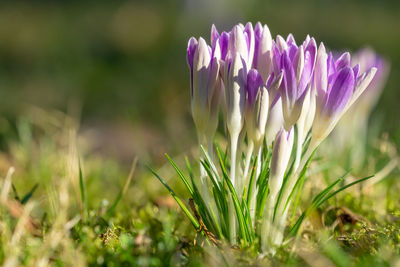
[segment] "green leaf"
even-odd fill
[[[193,197],[193,189],[186,177],[184,176],[182,172],[177,166],[170,156],[167,154],[165,154],[165,155],[171,164],[174,168],[178,175],[181,179],[185,185],[189,192],[192,197]]]
[[[83,221],[86,222],[88,218],[88,210],[87,203],[85,186],[83,176],[80,159],[78,160],[79,172],[79,182],[81,198],[82,205],[83,211],[82,209]]]
[[[39,184],[35,184],[29,192],[22,198],[21,203],[22,204],[24,204],[28,202],[28,201],[32,196],[38,187]]]
[[[165,187],[170,193],[180,207],[187,216],[195,228],[195,229],[199,229],[200,225],[196,219],[190,212],[186,206],[183,202],[175,193],[169,186],[153,169],[148,166],[146,166],[152,173]]]
[[[319,204],[318,206],[320,205],[340,192],[352,186],[362,182],[371,178],[375,176],[373,175],[372,175],[360,179],[348,184],[343,186],[329,195],[323,198]]]
[[[209,178],[212,182],[213,184],[214,194],[214,198],[215,202],[219,201],[218,198],[220,199],[223,198],[223,197],[219,190],[215,180],[211,172],[209,164],[204,160],[200,160],[202,165],[205,169],[207,173]],[[211,228],[211,223],[209,225],[211,229],[215,229],[217,228],[217,230],[222,228],[219,225],[219,223],[215,216],[213,219],[212,213],[209,213],[208,210],[212,210],[212,208],[211,206],[207,206],[207,202],[206,204],[202,198],[201,201],[201,205],[203,205],[205,210],[206,210],[208,215],[210,218],[210,222],[214,222],[213,223],[212,225],[213,227]]]
[[[14,195],[15,200],[20,201],[20,199],[16,188],[14,184],[13,183],[11,184]]]
[[[210,169],[214,175],[210,175],[212,176],[209,177],[214,179],[214,176],[217,178],[219,179],[215,181],[212,183],[215,184],[220,190],[220,185],[217,183],[221,180],[217,169],[206,150],[205,150],[203,146],[200,146],[201,149],[203,154],[204,154],[208,163]]]
[[[335,186],[341,182],[348,173],[348,172],[335,181],[330,185],[322,191],[315,197],[310,206],[307,210],[303,212],[296,222],[295,224],[289,232],[288,237],[289,238],[296,235],[299,229],[304,218],[308,216],[311,212],[315,210],[321,205],[329,199],[334,196],[338,193],[352,186],[362,182],[374,176],[369,176],[358,180],[343,186],[337,190],[331,193],[330,193]]]
[[[250,235],[246,224],[241,205],[240,204],[237,194],[230,180],[226,178],[225,178],[229,191],[230,191],[234,206],[239,224],[239,230],[242,238],[245,244],[246,247],[249,239],[250,239]]]
[[[200,215],[207,227],[211,230],[217,230],[220,240],[224,238],[226,232],[222,224],[221,227],[214,210],[209,208],[205,203],[200,193],[194,180],[194,177],[191,165],[187,157],[185,157],[186,166],[190,177],[193,189],[193,199],[197,206]],[[217,208],[219,209],[218,204],[219,199],[214,191],[215,189],[213,186],[214,198],[217,204]]]

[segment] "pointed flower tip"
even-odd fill
[[[245,27],[245,29],[251,29],[252,31],[253,27],[253,26],[251,22],[248,22]]]
[[[326,50],[323,42],[321,42],[318,49],[319,52],[326,53]]]
[[[220,36],[220,35],[214,24],[212,24],[211,31],[211,43],[213,47],[215,44],[215,43]]]
[[[196,39],[197,38],[191,37],[188,42],[187,49],[187,50],[188,55],[189,53],[193,53],[196,48],[198,43]]]
[[[288,35],[286,40],[287,44],[296,44],[295,39],[292,33],[288,33],[290,34]]]
[[[196,38],[192,37],[191,37],[188,42],[187,53],[187,60],[188,64],[191,69],[193,68],[193,65],[194,55],[198,45]]]
[[[317,46],[316,42],[314,38],[312,38],[308,43],[306,47],[307,50],[311,50],[315,51],[317,50]]]
[[[199,37],[198,41],[199,45],[202,44],[200,45],[205,45],[206,47],[207,44],[205,40],[203,39],[205,38]]]

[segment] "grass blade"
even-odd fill
[[[88,218],[88,210],[87,203],[85,186],[84,182],[82,169],[81,166],[81,162],[79,158],[78,162],[79,172],[79,183],[81,196],[81,200],[82,208],[81,210],[83,221],[86,222]]]
[[[112,214],[122,198],[125,194],[128,189],[134,174],[136,168],[137,162],[137,157],[135,157],[132,163],[131,168],[126,181],[123,188],[122,188],[117,196],[117,197],[109,209],[107,210],[106,215],[108,216]]]
[[[193,189],[189,182],[182,172],[177,166],[170,156],[167,154],[165,154],[170,163],[174,168],[178,175],[181,179],[185,185],[189,192],[192,197],[193,197]]]
[[[38,188],[39,184],[35,184],[29,192],[22,198],[21,203],[22,204],[24,204],[28,202],[28,201],[32,196],[36,190]]]
[[[170,187],[154,170],[148,166],[147,167],[158,180],[162,183],[172,196],[183,211],[187,216],[195,228],[197,230],[198,230],[200,226],[198,221],[195,218],[190,212],[186,206],[183,202],[175,193]]]
[[[352,186],[371,178],[372,176],[365,177],[343,186],[337,190],[331,193],[330,192],[332,191],[333,187],[340,183],[348,173],[345,174],[330,185],[316,196],[313,201],[309,208],[305,211],[304,211],[296,222],[295,224],[289,232],[288,237],[289,238],[296,235],[301,225],[301,224],[305,217],[320,206],[326,201],[340,192]]]
[[[239,230],[242,238],[244,242],[245,246],[247,246],[248,241],[251,240],[251,234],[250,236],[249,226],[246,224],[245,217],[243,213],[242,207],[238,198],[236,191],[233,186],[230,180],[226,171],[226,169],[219,150],[217,146],[217,153],[224,180],[226,183],[231,194],[231,195],[235,209],[235,210],[239,224]]]
[[[337,190],[333,192],[329,195],[322,199],[321,198],[321,203],[318,205],[320,205],[326,201],[340,192],[352,186],[362,182],[371,178],[375,176],[373,175],[372,175],[360,179],[348,184],[343,186]]]

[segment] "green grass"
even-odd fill
[[[27,120],[18,130],[18,135],[6,137],[8,146],[2,153],[1,171],[0,194],[0,263],[12,266],[22,265],[35,266],[39,264],[55,266],[87,265],[120,266],[160,266],[171,265],[203,266],[218,265],[225,266],[283,264],[301,266],[318,262],[347,267],[350,261],[353,266],[385,266],[393,264],[400,259],[400,199],[397,193],[400,188],[397,170],[369,190],[363,189],[361,185],[333,195],[337,191],[329,190],[313,199],[309,198],[328,186],[325,182],[335,178],[336,167],[329,167],[329,171],[320,170],[311,164],[310,169],[312,176],[307,178],[303,184],[305,192],[298,200],[297,208],[293,212],[290,225],[296,225],[303,211],[309,215],[298,229],[297,238],[293,238],[279,250],[273,259],[259,256],[255,245],[241,249],[229,247],[224,240],[210,243],[203,232],[195,230],[199,227],[197,219],[190,206],[189,196],[196,197],[197,188],[191,186],[190,182],[197,170],[189,164],[190,160],[183,157],[171,158],[162,166],[155,168],[153,163],[136,161],[130,166],[103,155],[83,150],[77,145],[88,140],[78,140],[73,126],[55,126],[49,131],[40,130],[40,126]],[[173,197],[144,165],[151,165],[174,189]],[[212,219],[208,223],[218,231],[226,231],[223,225],[212,225]],[[243,228],[243,236],[249,241],[254,236]],[[186,166],[188,171],[181,171],[174,166]],[[12,165],[16,171],[7,175],[8,170]],[[243,222],[248,218],[239,209]],[[173,200],[178,199],[185,212]],[[343,186],[340,179],[332,184]],[[316,179],[318,183],[310,183],[310,179]],[[186,219],[190,213],[194,220]],[[225,165],[220,154],[221,166]],[[373,151],[378,157],[379,151]]]

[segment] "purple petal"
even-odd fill
[[[284,40],[282,36],[278,35],[276,38],[276,44],[279,49],[279,50],[281,53],[288,48],[286,41]]]
[[[275,43],[273,43],[272,50],[273,55],[272,58],[273,72],[276,74],[280,72],[281,70],[281,54],[278,47]]]
[[[255,39],[260,39],[262,35],[263,27],[261,23],[260,22],[256,22],[258,23],[255,26],[254,31]]]
[[[255,50],[254,48],[255,53],[253,61],[253,66],[257,66],[258,55],[257,55],[259,47],[259,44],[261,40],[263,31],[263,28],[260,22],[258,22],[255,27],[254,31],[255,41]]]
[[[288,54],[291,61],[293,61],[294,58],[298,50],[298,48],[296,44],[291,44],[290,46],[289,44],[287,51],[288,49]]]
[[[327,61],[327,66],[328,70],[327,75],[328,73],[328,77],[335,73],[336,72],[335,63],[332,53],[329,53]]]
[[[299,94],[303,94],[304,90],[306,89],[308,84],[310,83],[315,64],[316,58],[316,51],[317,49],[315,41],[312,38],[311,40],[306,48],[304,52],[304,66],[301,77],[299,83],[299,89],[298,87]]]
[[[193,65],[194,55],[197,48],[198,44],[197,40],[193,37],[191,37],[188,42],[187,53],[187,62],[189,66],[190,72],[190,83],[191,95],[193,98]]]
[[[296,43],[293,35],[291,34],[293,33],[290,33],[287,38],[286,41],[287,44],[290,45],[296,45]]]
[[[336,77],[338,72],[336,70],[334,58],[332,54],[333,53],[329,53],[327,61],[327,69],[328,69],[327,73],[328,77],[328,84],[332,84]]]
[[[360,66],[358,63],[357,65],[353,67],[353,70],[355,79],[357,79],[359,73],[360,67]]]
[[[256,69],[252,69],[248,72],[247,79],[247,84],[246,88],[248,97],[248,102],[251,107],[254,103],[256,97],[259,90],[263,84],[263,80],[261,76],[257,70]]]
[[[225,60],[228,52],[229,34],[225,32],[222,32],[219,39],[219,43],[221,51],[221,59],[224,60]]]
[[[350,67],[350,55],[347,51],[346,53],[343,53],[337,60],[335,66],[336,70],[339,70],[345,67]]]
[[[325,110],[329,116],[333,116],[337,114],[343,110],[348,102],[353,92],[355,80],[353,71],[350,67],[346,67],[341,69],[338,74],[332,86],[328,93],[325,106]]]
[[[307,35],[303,43],[303,46],[306,47],[308,46],[309,42],[313,40],[315,43],[315,39],[314,38],[310,38],[310,37],[311,36]]]
[[[211,44],[214,48],[215,43],[218,39],[220,36],[214,24],[213,24],[211,28]]]
[[[187,53],[187,62],[189,66],[190,69],[193,69],[193,61],[195,52],[198,44],[197,40],[193,37],[191,37],[188,42]]]
[[[252,24],[249,22],[248,22],[245,27],[244,31],[246,38],[248,51],[249,50],[251,46],[251,42],[250,44],[252,37],[253,39],[254,32]]]
[[[291,62],[287,53],[287,51],[286,51],[282,54],[281,63],[282,67],[284,71],[283,86],[280,88],[284,89],[282,91],[282,95],[286,98],[292,103],[296,100],[297,96],[296,76]]]

